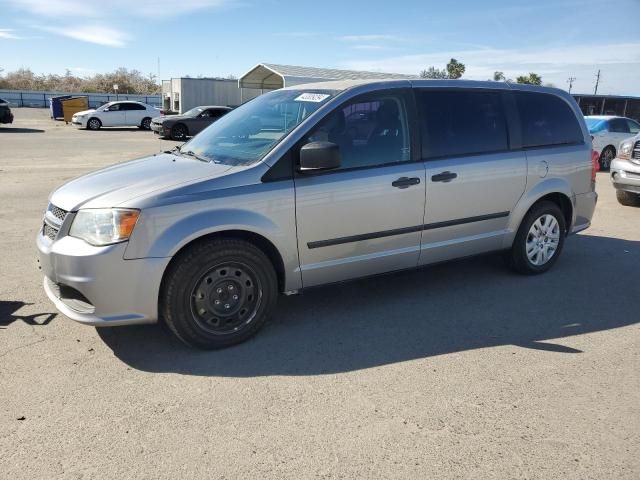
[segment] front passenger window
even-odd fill
[[[340,147],[341,159],[341,169],[362,168],[410,161],[410,144],[407,114],[403,98],[394,94],[374,94],[364,96],[350,102],[329,114],[307,137],[307,142],[328,141],[336,144]]]

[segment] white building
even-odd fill
[[[171,111],[183,113],[194,107],[202,105],[215,105],[235,107],[261,94],[261,90],[253,89],[239,89],[237,80],[231,79],[209,78],[174,78],[162,81],[162,108],[166,111]]]

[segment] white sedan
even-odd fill
[[[150,129],[151,119],[160,115],[161,111],[156,107],[139,102],[131,101],[118,101],[114,102],[110,102],[97,108],[79,112],[73,115],[71,123],[75,125],[92,130],[97,130],[103,127],[130,126],[136,126],[143,129]]]
[[[616,157],[619,144],[626,139],[634,136],[640,132],[640,124],[634,120],[625,117],[607,116],[586,116],[585,120],[593,140],[593,149],[599,154],[600,168],[603,170],[608,170],[612,160]]]

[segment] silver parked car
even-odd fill
[[[616,195],[620,204],[627,206],[640,206],[640,133],[634,137],[628,139],[622,142],[618,149],[617,157],[612,161],[610,172],[612,181],[616,191]]]
[[[328,82],[282,89],[261,96],[232,111],[177,150],[110,167],[73,180],[52,193],[37,242],[46,293],[62,313],[79,322],[99,326],[153,323],[162,318],[181,340],[196,347],[215,348],[239,343],[255,333],[274,310],[279,293],[291,294],[305,288],[419,266],[491,251],[507,251],[512,268],[527,275],[545,272],[558,260],[567,235],[589,227],[597,198],[590,136],[578,107],[570,95],[562,90],[491,82],[402,80]]]

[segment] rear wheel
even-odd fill
[[[183,140],[187,137],[188,133],[186,126],[182,124],[175,124],[171,129],[171,138],[174,140],[179,141]]]
[[[566,225],[563,213],[556,204],[548,201],[543,201],[533,207],[525,217],[517,233],[512,247],[510,259],[512,267],[518,272],[524,274],[537,274],[545,272],[550,269],[557,260],[562,250],[566,234]]]
[[[221,239],[195,245],[176,257],[166,274],[160,307],[163,318],[171,330],[186,344],[203,349],[216,349],[240,343],[255,334],[265,322],[275,307],[277,296],[277,278],[273,266],[264,253],[252,244],[239,240]]]
[[[141,128],[145,130],[150,130],[151,124],[151,118],[147,117],[142,120],[140,127]]]
[[[600,170],[604,171],[609,170],[612,160],[615,158],[616,154],[614,147],[608,145],[602,152],[599,159],[600,165]]]
[[[87,124],[87,128],[91,130],[96,130],[100,129],[102,125],[100,120],[97,118],[92,118],[88,120]]]
[[[628,206],[640,206],[640,194],[636,194],[631,192],[629,192],[622,190],[616,190],[616,196],[618,201],[621,205]]]

